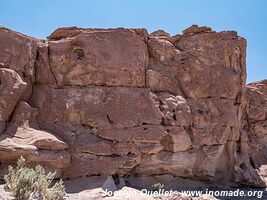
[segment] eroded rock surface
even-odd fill
[[[147,47],[142,38],[133,31],[128,29],[119,28],[117,29],[91,29],[57,30],[50,36],[48,42],[50,66],[55,76],[58,86],[87,86],[92,85],[115,86],[138,87],[145,87],[145,72],[148,62],[148,56]],[[67,34],[61,38],[56,35],[61,31]]]
[[[267,133],[267,117],[266,113],[267,103],[267,81],[265,80],[259,82],[248,84],[246,88],[246,110],[243,115],[244,132],[243,153],[246,157],[246,161],[244,165],[245,167],[249,166],[250,167],[254,177],[262,177],[266,182],[267,174],[267,153],[267,143],[266,139]],[[254,168],[257,169],[256,174],[253,170]]]
[[[160,174],[169,174],[181,177],[207,181],[232,182],[257,186],[264,186],[264,167],[267,162],[265,158],[265,145],[267,141],[265,133],[267,82],[261,82],[245,86],[246,74],[246,40],[233,31],[216,32],[207,27],[199,27],[194,25],[183,31],[182,35],[171,36],[162,29],[149,34],[145,29],[89,29],[73,27],[56,29],[44,42],[4,28],[0,27],[0,77],[1,81],[0,90],[0,167],[2,176],[8,164],[13,164],[22,154],[30,164],[42,164],[49,170],[56,170],[59,177],[74,178],[96,175],[122,175],[132,176]]]

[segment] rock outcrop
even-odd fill
[[[30,164],[42,164],[48,170],[56,170],[58,177],[75,178],[96,175],[118,175],[122,176],[164,174],[205,181],[232,182],[257,186],[265,186],[264,172],[267,161],[265,154],[267,142],[266,121],[267,103],[266,105],[267,82],[261,82],[245,86],[246,76],[246,40],[233,31],[216,32],[207,27],[199,27],[194,25],[183,31],[182,35],[172,36],[161,30],[149,34],[145,29],[95,29],[71,27],[57,29],[45,41],[29,37],[2,27],[0,29],[0,77],[1,81],[0,120],[0,175],[3,175],[5,168],[23,155]]]

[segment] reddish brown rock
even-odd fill
[[[1,91],[0,98],[0,134],[5,130],[5,126],[7,121],[9,120],[12,113],[15,108],[16,104],[18,103],[27,87],[27,85],[16,72],[10,69],[0,68],[0,93]]]
[[[212,29],[208,27],[204,26],[199,27],[198,25],[193,25],[187,28],[188,29],[183,30],[183,33],[186,35],[190,35],[198,33],[205,32],[207,33],[212,32]]]
[[[192,35],[184,35],[173,44],[180,50],[181,58],[180,66],[177,70],[179,80],[181,84],[180,86],[183,90],[186,97],[195,98],[207,98],[212,97],[230,99],[235,99],[244,86],[246,75],[246,67],[245,63],[246,51],[246,41],[242,38],[238,37],[235,32],[203,32],[195,33]]]
[[[184,32],[187,32],[178,38],[172,43],[167,40],[158,37],[157,34],[151,34],[148,43],[150,60],[149,69],[151,70],[147,75],[147,84],[152,90],[157,92],[165,90],[174,94],[181,94],[185,97],[196,98],[207,98],[211,97],[231,99],[235,99],[244,86],[245,80],[245,56],[246,41],[242,38],[238,37],[235,32],[222,32],[218,33],[210,31],[207,27],[201,27],[193,26]]]
[[[238,107],[234,106],[234,102],[230,100],[220,99],[216,99],[210,98],[212,99],[205,99],[189,100],[189,105],[192,111],[193,125],[191,129],[193,139],[193,143],[195,146],[210,145],[226,144],[229,140],[236,141],[239,139],[239,129],[240,123],[237,116]]]
[[[179,79],[177,79],[178,74],[176,72],[180,65],[181,59],[180,51],[171,43],[169,41],[150,35],[148,42],[148,48],[149,52],[150,60],[148,68],[146,75],[146,84],[152,91],[157,92],[169,92],[176,95],[181,95],[183,91],[180,87]]]
[[[31,107],[25,102],[19,102],[13,114],[12,119],[4,134],[8,136],[7,139],[12,139],[15,143],[23,145],[30,145],[34,146],[38,149],[56,150],[64,150],[68,148],[67,144],[63,142],[55,136],[45,131],[40,130],[36,120],[36,116],[38,115],[38,110]]]
[[[145,28],[133,28],[135,29],[130,29],[136,32],[136,34],[143,38],[144,42],[146,42],[147,44],[149,34]]]
[[[73,155],[72,156],[72,162],[69,168],[67,168],[63,174],[63,177],[71,178],[75,178],[94,175],[111,175],[119,173],[124,174],[124,170],[128,172],[138,164],[138,159],[129,157],[122,157],[102,156],[97,156],[93,154],[83,153],[77,153]]]
[[[29,100],[31,94],[32,86],[35,80],[35,62],[37,57],[37,53],[38,45],[41,42],[36,39],[22,34],[8,29],[0,26],[0,60],[1,68],[8,68],[18,73],[18,74],[23,81],[27,83],[27,88],[24,92],[22,96],[23,100]]]
[[[173,83],[173,79],[172,79],[167,75],[165,75],[162,73],[154,70],[148,69],[146,73],[147,85],[153,92],[168,92],[172,94],[181,94],[181,93],[178,87],[174,84]]]
[[[168,93],[159,93],[158,97],[159,99],[159,104],[160,109],[163,114],[163,124],[166,126],[173,126],[173,125],[186,127],[190,127],[192,124],[192,112],[190,107],[186,99],[181,96],[175,96]]]
[[[25,102],[19,102],[13,114],[12,119],[4,133],[0,135],[0,159],[2,164],[9,163],[15,163],[21,156],[25,157],[28,163],[33,164],[41,164],[48,168],[52,169],[57,171],[57,176],[61,176],[60,174],[60,170],[67,167],[70,162],[70,156],[68,152],[66,152],[68,145],[52,134],[46,131],[40,130],[37,123],[36,118],[38,114],[38,110],[31,107]]]
[[[36,61],[36,68],[35,66],[36,74],[36,83],[42,85],[49,85],[56,86],[56,82],[55,73],[54,75],[50,65],[49,55],[49,48],[47,44],[43,44],[38,47],[38,58]]]
[[[162,137],[160,142],[163,147],[163,149],[167,151],[174,152],[184,151],[188,150],[191,146],[192,145],[190,136],[186,131],[184,128],[175,126],[169,126],[171,127],[167,127],[166,130],[167,134],[166,134]]]
[[[230,176],[224,172],[228,170],[228,163],[227,159],[228,159],[226,150],[225,145],[212,145],[208,146],[202,146],[202,151],[198,154],[198,158],[194,174],[197,176],[204,177],[204,180],[208,180],[211,179],[216,180],[216,178],[218,182],[221,180],[225,180],[225,178]]]
[[[158,30],[153,32],[149,35],[155,37],[156,37],[160,39],[163,39],[170,40],[170,36],[171,37],[169,33],[168,33],[163,30]]]
[[[246,136],[242,145],[243,155],[244,159],[239,164],[244,168],[249,169],[249,172],[253,178],[249,181],[253,181],[257,180],[258,185],[264,185],[264,179],[266,183],[267,177],[266,169],[267,163],[267,139],[266,141],[267,131],[266,125],[267,123],[266,117],[267,109],[267,104],[266,100],[267,94],[267,80],[262,81],[253,83],[247,85],[246,90],[246,100],[247,98],[246,106],[246,110],[243,115],[243,125],[245,130],[244,134]],[[239,179],[245,179],[248,175],[240,172]]]
[[[135,173],[146,174],[153,174],[155,170],[156,171],[160,174],[169,173],[179,176],[184,177],[192,177],[193,175],[193,169],[195,165],[197,157],[197,154],[193,152],[180,152],[174,153],[165,151],[159,152],[161,153],[150,155],[145,155],[142,157],[141,164],[136,167],[134,171]]]
[[[8,29],[3,27],[0,27],[0,41],[1,45],[0,52],[0,63],[1,61],[3,67],[11,69],[17,72],[21,77],[26,78],[33,83],[34,81],[35,66],[34,66],[36,58],[37,50],[37,46],[38,40],[22,34]]]
[[[30,164],[43,164],[48,171],[56,171],[58,177],[73,178],[97,175],[151,175],[164,173],[181,177],[207,181],[213,181],[225,183],[233,182],[257,186],[264,186],[266,158],[266,107],[267,82],[265,81],[245,86],[246,71],[245,67],[246,41],[234,32],[216,32],[207,27],[199,27],[193,24],[180,35],[171,36],[161,29],[150,34],[144,29],[95,29],[71,27],[58,29],[49,36],[47,42],[31,38],[4,28],[0,28],[0,77],[1,81],[0,122],[1,129],[0,142],[0,168],[1,172],[23,155]]]
[[[56,123],[63,126],[72,125],[84,126],[100,128],[110,128],[112,127],[123,128],[140,126],[146,124],[160,125],[162,115],[158,107],[158,103],[156,101],[156,96],[147,89],[137,88],[104,87],[73,88],[57,89],[53,89],[42,86],[35,89],[31,102],[37,108],[41,111],[39,117],[38,115],[39,120],[51,123]]]
[[[60,37],[55,35],[64,33],[64,29],[56,30],[49,39],[53,39],[48,42],[49,48],[49,55],[50,65],[59,86],[84,86],[93,85],[116,86],[144,87],[145,81],[145,69],[148,63],[147,47],[141,37],[136,34],[135,32],[128,29],[119,28],[120,29],[78,29],[71,30],[67,29],[66,37]],[[74,34],[73,32],[78,33],[80,34]]]
[[[267,86],[266,88],[267,80],[264,80],[262,81],[250,84],[247,85],[246,90],[247,98],[248,100],[247,105],[247,109],[248,117],[250,121],[262,121],[266,119],[266,115],[265,114],[267,111],[266,104],[267,104],[266,100]]]

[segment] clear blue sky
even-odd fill
[[[247,58],[247,82],[250,82],[267,78],[267,0],[130,0],[47,0],[0,0],[0,25],[10,28],[28,35],[34,36],[38,38],[44,38],[58,27],[68,26],[89,27],[98,27],[102,28],[113,27],[142,27],[146,28],[151,32],[162,28],[172,34],[179,33],[190,25],[195,24],[210,26],[216,31],[229,30],[235,30],[248,41]]]

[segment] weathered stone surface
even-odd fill
[[[108,128],[112,127],[123,128],[140,126],[143,124],[151,124],[160,125],[162,115],[155,100],[156,96],[147,89],[137,88],[104,87],[73,88],[55,89],[41,86],[35,89],[32,99],[32,104],[39,109],[43,111],[39,114],[38,118],[49,123],[56,123],[63,126],[72,125],[81,125],[98,128]]]
[[[237,116],[238,107],[234,106],[232,100],[218,99],[211,98],[207,99],[188,100],[188,103],[191,109],[193,118],[193,125],[190,130],[192,132],[193,142],[195,146],[209,145],[226,144],[230,140],[238,141],[239,137],[239,125],[240,123]]]
[[[15,143],[26,145],[32,145],[40,149],[57,150],[63,150],[68,148],[68,145],[56,137],[46,131],[38,130],[39,128],[36,119],[37,114],[38,116],[38,110],[31,107],[26,103],[24,102],[19,102],[13,114],[12,119],[9,125],[4,134],[5,134],[11,137]]]
[[[124,141],[130,141],[148,143],[158,143],[163,136],[167,134],[162,126],[158,125],[144,125],[142,126],[125,129],[101,129],[98,134],[100,137],[115,141],[123,142]]]
[[[192,112],[190,107],[186,99],[181,96],[175,96],[168,93],[159,93],[158,97],[159,101],[160,109],[163,114],[163,124],[166,126],[174,126],[172,125],[188,127],[192,125]]]
[[[158,30],[153,32],[150,34],[150,35],[154,37],[157,37],[161,39],[167,39],[167,40],[171,37],[170,34],[163,30]]]
[[[144,28],[133,28],[135,29],[130,29],[136,32],[136,34],[140,36],[144,41],[145,42],[147,43],[149,34],[147,30]]]
[[[167,134],[161,138],[161,143],[164,149],[165,150],[173,152],[185,151],[189,149],[191,146],[192,145],[190,136],[186,131],[184,128],[175,126],[169,126],[171,127],[167,127],[166,130]]]
[[[181,59],[181,55],[179,50],[171,43],[165,39],[161,39],[157,37],[150,36],[148,41],[148,45],[149,55],[150,56],[148,69],[146,75],[146,83],[149,88],[153,91],[158,92],[169,92],[176,95],[180,95],[183,91],[180,87],[179,79],[177,79],[178,73],[177,75],[177,70],[180,65]]]
[[[0,27],[0,64],[1,68],[8,68],[18,73],[18,74],[23,81],[27,83],[27,87],[23,94],[22,99],[25,100],[29,100],[31,93],[33,84],[35,80],[35,63],[37,56],[37,50],[40,43],[37,39],[30,37],[3,27]]]
[[[192,35],[198,33],[205,32],[207,33],[212,32],[212,29],[208,27],[204,26],[200,27],[197,25],[193,25],[189,27],[182,32],[186,35]]]
[[[49,54],[49,48],[47,44],[43,44],[38,47],[38,59],[36,60],[36,64],[35,68],[36,72],[36,83],[42,85],[49,85],[56,86],[56,80],[50,65]]]
[[[129,157],[125,157],[101,156],[97,156],[93,154],[83,153],[77,153],[72,155],[72,161],[70,166],[64,171],[63,176],[63,177],[74,178],[95,175],[112,175],[120,172],[121,173],[123,174],[123,170],[129,171],[139,163],[138,159]]]
[[[0,41],[1,45],[0,54],[0,62],[2,63],[3,67],[11,69],[17,72],[21,77],[25,78],[27,77],[32,83],[34,80],[34,75],[35,71],[34,66],[35,68],[34,63],[36,59],[37,48],[37,44],[38,40],[24,35],[20,33],[13,31],[3,27],[0,27]]]
[[[231,99],[235,99],[236,97],[242,89],[246,76],[246,67],[245,63],[246,51],[245,52],[246,42],[244,39],[237,36],[236,32],[219,32],[221,33],[203,31],[199,32],[194,31],[193,35],[186,34],[174,43],[174,46],[179,49],[181,58],[180,63],[181,64],[177,71],[182,88],[186,96],[192,98],[207,98],[211,97]]]
[[[55,76],[58,86],[83,86],[94,85],[117,86],[144,87],[145,81],[145,69],[148,63],[148,57],[147,48],[142,38],[135,33],[135,32],[128,29],[118,28],[120,29],[96,29],[66,30],[66,35],[59,38],[54,35],[64,33],[64,29],[56,30],[49,38],[49,57],[51,68]],[[74,33],[80,32],[74,35]]]
[[[141,160],[141,164],[136,167],[134,171],[135,173],[146,174],[153,174],[154,171],[157,171],[158,174],[169,173],[179,176],[186,177],[192,177],[193,175],[193,169],[195,165],[197,157],[197,154],[193,152],[181,152],[175,153],[164,151],[154,155],[144,155]]]
[[[65,151],[68,147],[66,143],[62,141],[52,134],[48,132],[39,129],[36,119],[36,117],[38,114],[38,110],[31,107],[25,102],[19,102],[16,107],[11,120],[4,134],[0,134],[0,157],[1,163],[15,163],[21,156],[25,157],[28,163],[33,164],[39,163],[46,167],[51,168],[55,170],[59,170],[69,165],[70,161],[70,157],[69,153]],[[62,176],[59,173],[58,176]]]
[[[235,32],[222,32],[218,33],[210,31],[207,27],[202,27],[192,26],[190,29],[186,30],[184,35],[182,35],[172,43],[165,39],[163,39],[151,34],[148,41],[150,60],[149,69],[151,69],[147,76],[147,84],[154,91],[162,91],[163,89],[174,94],[181,94],[185,97],[196,98],[207,98],[211,97],[231,99],[235,99],[238,94],[242,89],[245,79],[245,56],[246,41],[242,38],[238,37]],[[155,80],[159,80],[158,88],[155,84]],[[164,85],[162,81],[169,79],[170,81],[166,81]],[[150,74],[156,74],[155,78]]]
[[[5,169],[23,155],[30,164],[43,164],[48,171],[56,171],[58,177],[73,178],[97,175],[141,175],[168,174],[186,178],[227,183],[232,182],[257,186],[264,186],[264,179],[267,175],[265,168],[267,157],[266,105],[267,81],[250,84],[245,89],[246,68],[246,41],[233,31],[216,32],[207,27],[199,27],[193,24],[180,35],[171,36],[165,31],[159,30],[150,34],[144,29],[95,29],[71,27],[58,29],[49,36],[47,41],[40,41],[1,27],[0,32],[0,92],[0,177]]]
[[[5,130],[5,126],[7,121],[9,120],[12,113],[15,108],[16,104],[18,103],[22,96],[24,91],[25,91],[27,86],[26,82],[24,82],[16,72],[10,69],[0,68],[0,93],[1,91],[0,98],[0,134]]]
[[[202,152],[199,154],[197,164],[195,165],[199,166],[195,168],[195,176],[198,176],[198,174],[203,177],[203,175],[207,176],[204,178],[208,179],[211,177],[215,177],[219,170],[223,175],[225,170],[226,172],[228,167],[227,160],[227,153],[225,150],[225,145],[216,145],[210,146],[212,145],[208,146],[203,146],[202,148]],[[218,176],[217,178],[219,179],[226,178]]]
[[[249,169],[249,172],[253,178],[250,181],[256,182],[257,179],[258,186],[264,184],[264,179],[266,180],[267,175],[265,169],[267,165],[267,139],[266,141],[267,133],[267,122],[266,118],[267,108],[267,103],[266,99],[267,95],[267,81],[264,80],[259,82],[248,84],[246,88],[246,98],[247,100],[246,105],[246,109],[243,116],[243,123],[245,131],[246,136],[243,143],[243,153],[246,157],[246,160],[241,163],[243,168]],[[244,179],[247,174],[244,173],[239,176]],[[256,171],[252,169],[257,169]]]
[[[248,98],[247,109],[248,117],[250,121],[262,121],[266,119],[266,115],[264,114],[267,112],[266,108],[267,110],[266,104],[267,104],[266,100],[267,86],[266,88],[267,82],[267,80],[263,80],[263,81],[258,82],[247,85],[246,90],[247,100]]]

